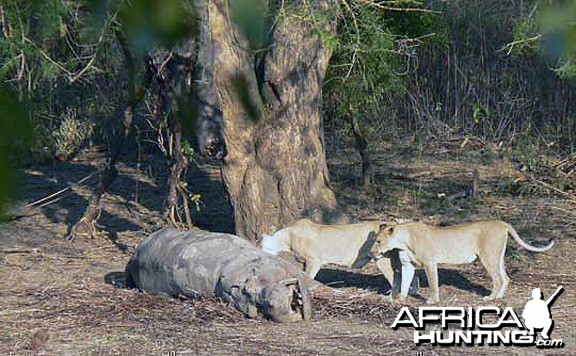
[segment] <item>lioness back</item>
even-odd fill
[[[271,238],[267,238],[266,245],[283,245],[293,253],[306,260],[315,260],[322,264],[331,263],[347,266],[352,266],[361,254],[369,254],[370,244],[368,240],[371,233],[377,231],[382,222],[368,222],[351,224],[335,225],[327,225],[317,224],[307,219],[301,219],[278,231]]]
[[[493,246],[505,244],[508,230],[507,224],[501,221],[482,221],[450,226],[444,226],[440,227],[428,225],[423,223],[415,223],[407,224],[406,228],[410,235],[416,254],[425,258],[431,258],[437,262],[453,264],[458,264],[469,263],[475,260],[478,254],[487,248]]]

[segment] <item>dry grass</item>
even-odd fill
[[[121,167],[121,177],[104,200],[104,211],[99,227],[102,233],[94,240],[67,243],[62,238],[77,214],[81,213],[89,189],[75,186],[67,197],[0,228],[0,325],[0,354],[24,354],[32,349],[49,354],[234,354],[238,353],[259,354],[415,354],[416,350],[428,354],[540,354],[540,350],[529,348],[448,348],[414,347],[411,330],[392,330],[388,327],[402,305],[391,301],[381,293],[387,288],[372,264],[362,271],[333,268],[321,271],[320,278],[338,289],[321,288],[315,292],[314,319],[308,323],[276,324],[263,320],[248,320],[230,307],[215,299],[181,300],[151,296],[132,290],[119,289],[104,281],[119,276],[132,250],[145,235],[161,226],[159,197],[163,192],[160,184],[127,165]],[[488,218],[502,218],[514,224],[523,238],[536,245],[555,237],[558,244],[547,254],[532,254],[518,248],[514,242],[510,242],[505,264],[512,281],[506,299],[498,304],[522,309],[532,288],[541,287],[546,295],[562,284],[567,289],[551,310],[557,324],[552,336],[563,339],[568,346],[556,354],[575,354],[576,297],[573,292],[576,285],[572,266],[576,256],[575,204],[556,194],[520,195],[508,185],[523,174],[506,156],[487,159],[472,149],[455,147],[433,147],[420,153],[400,147],[377,152],[377,185],[369,191],[358,190],[359,162],[349,162],[355,153],[341,150],[329,152],[334,188],[342,204],[354,219],[420,218],[430,222],[457,222]],[[485,305],[480,296],[490,288],[490,279],[479,262],[464,266],[451,266],[440,270],[442,305],[472,306]],[[35,167],[26,171],[26,198],[31,202],[89,174],[95,164],[83,160],[51,167]],[[458,195],[469,186],[474,167],[480,172],[480,199],[474,200]],[[411,298],[405,303],[413,309],[423,305],[422,299]],[[139,184],[139,204],[133,201],[136,180]],[[423,296],[428,290],[423,278]]]

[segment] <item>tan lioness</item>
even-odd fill
[[[373,255],[377,258],[390,250],[397,249],[401,251],[400,256],[403,265],[413,263],[419,266],[423,266],[431,288],[431,297],[428,302],[439,302],[439,295],[437,269],[437,263],[457,264],[472,263],[478,256],[493,280],[493,291],[487,299],[502,298],[509,282],[504,266],[504,256],[509,233],[523,248],[536,252],[543,252],[553,247],[553,241],[547,246],[538,248],[529,245],[521,239],[511,225],[502,221],[483,221],[447,227],[437,227],[418,222],[402,224],[391,226],[384,224],[380,227],[376,237],[376,241],[372,248]],[[401,289],[401,296],[406,298],[408,288],[403,281]],[[403,272],[413,273],[414,269],[409,269],[402,268]],[[402,276],[402,281],[410,280],[411,276]]]
[[[271,235],[264,235],[261,245],[262,249],[271,254],[276,255],[282,252],[290,252],[305,262],[305,272],[310,278],[314,278],[322,266],[329,263],[355,268],[361,268],[374,258],[370,251],[375,239],[376,233],[384,222],[367,222],[338,225],[325,225],[317,224],[307,219],[301,219]],[[377,266],[392,286],[394,274],[389,257],[377,260]]]

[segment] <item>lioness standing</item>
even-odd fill
[[[372,252],[376,258],[393,249],[400,249],[400,259],[403,265],[409,265],[413,263],[424,267],[431,289],[431,297],[428,302],[439,302],[439,295],[437,269],[437,263],[457,264],[472,263],[478,255],[493,281],[493,291],[487,299],[502,298],[509,282],[504,266],[504,256],[509,233],[524,249],[536,252],[543,252],[553,247],[553,241],[547,246],[538,248],[529,245],[521,239],[511,225],[502,221],[483,221],[447,227],[437,227],[418,222],[401,224],[394,226],[384,224],[380,226]],[[402,298],[407,296],[408,286],[402,282],[401,292]],[[403,272],[414,273],[414,268],[402,268]],[[403,281],[412,279],[413,275],[401,276]]]
[[[323,265],[330,263],[353,268],[361,268],[374,258],[370,251],[375,239],[376,234],[383,222],[367,222],[338,225],[325,225],[317,224],[307,219],[301,219],[271,235],[264,235],[261,245],[263,250],[274,255],[284,252],[292,253],[305,262],[305,272],[310,278],[314,278]],[[376,261],[378,269],[382,272],[391,285],[398,285],[394,281],[394,273],[390,258],[383,258]],[[393,295],[397,288],[393,288]]]

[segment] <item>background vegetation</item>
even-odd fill
[[[576,150],[576,98],[574,78],[576,74],[575,3],[571,1],[417,1],[384,2],[341,0],[338,35],[320,33],[335,51],[325,83],[325,125],[345,134],[352,130],[350,118],[355,117],[370,145],[400,137],[407,138],[416,146],[431,140],[449,140],[455,136],[472,138],[481,146],[517,147],[518,156],[528,168],[536,170],[541,165],[540,152],[551,149],[562,157],[570,156]],[[70,159],[82,149],[95,143],[105,148],[111,132],[120,129],[113,120],[126,96],[128,81],[123,55],[114,32],[118,25],[128,25],[130,42],[144,52],[154,44],[167,44],[190,27],[180,26],[186,16],[192,17],[192,4],[185,3],[189,13],[180,11],[182,3],[171,1],[156,9],[151,1],[141,1],[135,8],[126,2],[32,1],[9,0],[1,3],[0,80],[2,87],[2,145],[2,172],[9,172],[6,163],[21,165]],[[150,97],[139,113],[136,132],[151,130],[146,123],[153,106]],[[161,10],[165,21],[153,22],[155,27],[148,30],[140,19],[153,18]],[[7,187],[8,174],[2,173],[1,187]]]
[[[575,33],[573,2],[562,2],[470,1],[430,1],[426,7],[427,11],[382,11],[375,6],[366,6],[364,2],[353,3],[343,9],[337,49],[327,81],[328,106],[334,110],[336,120],[348,115],[356,115],[375,132],[374,138],[384,138],[401,133],[426,137],[447,138],[454,133],[476,136],[484,141],[504,141],[508,144],[522,138],[546,139],[570,151],[575,149],[575,116],[573,76]]]

